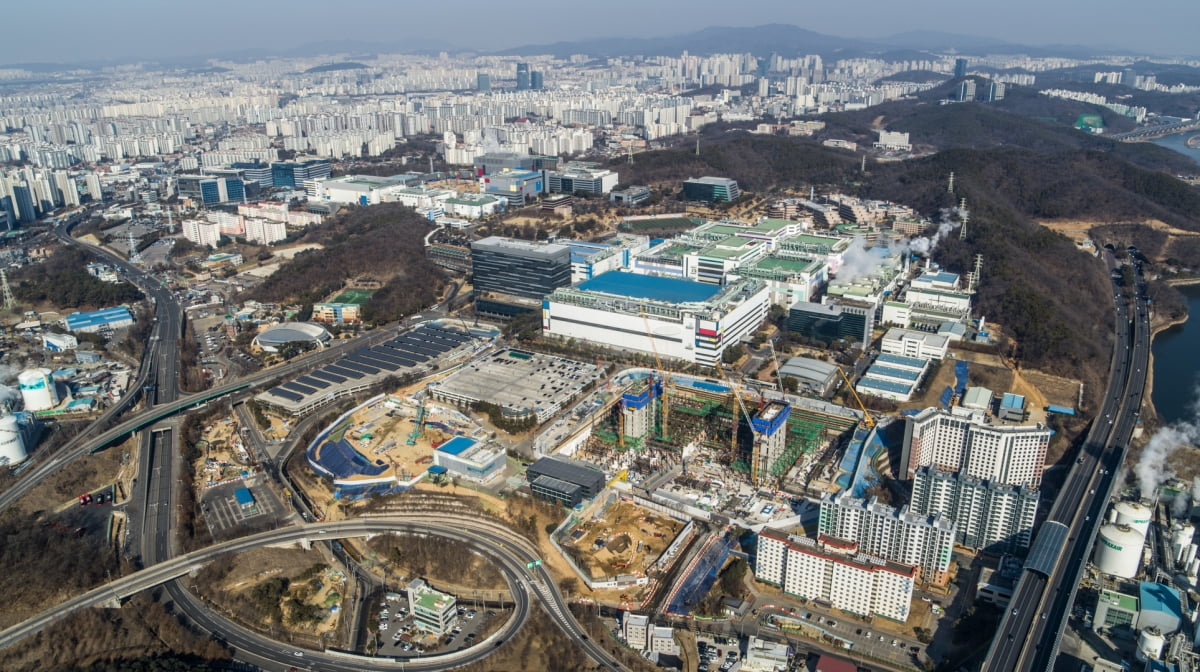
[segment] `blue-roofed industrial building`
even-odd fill
[[[723,286],[687,280],[619,271],[611,271],[573,286],[556,289],[542,302],[543,334],[564,339],[574,339],[712,366],[727,348],[753,333],[766,316],[770,301],[768,284],[756,279],[740,279]]]
[[[1002,420],[1020,422],[1025,419],[1025,412],[1026,400],[1024,396],[1011,393],[1005,393],[1002,398],[999,409],[999,416]]]
[[[1151,582],[1141,582],[1139,586],[1139,614],[1136,627],[1143,630],[1152,627],[1156,627],[1165,635],[1175,632],[1179,629],[1183,619],[1183,613],[1181,596],[1178,589],[1164,584]]]
[[[929,366],[929,361],[902,355],[883,353],[878,356],[854,387],[858,393],[880,397],[894,401],[903,402],[911,400],[922,380]]]
[[[73,332],[95,333],[107,329],[116,329],[133,325],[134,319],[129,309],[123,306],[88,312],[81,312],[66,316],[64,322],[67,329]]]
[[[444,467],[452,477],[459,477],[482,483],[489,481],[503,473],[506,463],[506,457],[503,449],[463,436],[456,436],[440,446],[434,452],[435,465]]]
[[[256,502],[254,497],[248,488],[239,488],[235,490],[235,497],[238,504],[241,509],[246,510],[254,508]]]

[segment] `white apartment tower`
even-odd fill
[[[786,534],[777,530],[765,529],[758,534],[756,580],[779,586],[788,594],[807,599],[829,601],[835,608],[863,616],[879,616],[903,623],[909,615],[913,589],[918,571],[916,567],[890,561],[862,553],[856,542],[823,536],[818,540]]]
[[[955,472],[1000,485],[1039,487],[1051,432],[1045,425],[1014,426],[985,424],[983,412],[955,408],[948,412],[935,408],[927,408],[908,420],[901,462],[904,466],[903,479],[913,479],[917,467],[932,466],[945,471]]]
[[[932,467],[918,467],[914,476],[911,510],[922,515],[941,515],[954,521],[957,531],[957,542],[970,548],[986,550],[991,553],[1022,553],[1030,547],[1038,505],[1039,494],[1037,490],[1027,487],[1000,485],[957,473],[942,471]]]
[[[918,566],[923,582],[943,585],[947,579],[955,539],[957,535],[954,522],[940,515],[929,516],[917,514],[906,507],[897,509],[878,502],[873,498],[869,501],[852,497],[846,491],[836,495],[828,494],[822,498],[818,529],[821,535],[854,541],[861,551],[890,561]]]

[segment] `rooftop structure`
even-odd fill
[[[778,372],[779,379],[792,378],[796,380],[798,385],[798,391],[823,397],[829,396],[840,377],[837,372],[837,366],[829,362],[797,356],[789,359],[781,366]]]
[[[457,620],[456,600],[454,596],[434,590],[421,579],[414,579],[407,587],[409,609],[412,615],[414,626],[421,631],[441,635],[445,634],[453,627]]]
[[[844,491],[836,495],[828,494],[822,498],[818,527],[821,534],[856,541],[864,552],[893,561],[918,566],[924,582],[941,584],[947,579],[956,533],[955,522],[940,515],[922,515],[905,506],[898,509],[885,505],[872,498],[868,500],[854,498]]]
[[[766,285],[754,280],[740,280],[723,287],[678,279],[612,271],[572,288],[560,288],[547,297],[543,305],[543,329],[545,334],[568,338],[579,338],[592,342],[710,365],[718,360],[725,348],[752,332],[765,318],[768,304]]]
[[[64,325],[69,331],[76,332],[94,333],[104,329],[116,329],[132,325],[135,321],[129,309],[123,306],[88,312],[80,312],[69,315],[64,318]]]
[[[463,436],[458,436],[441,445],[435,450],[434,459],[436,465],[446,468],[449,474],[477,482],[487,482],[502,474],[506,465],[505,452],[498,447]]]
[[[428,386],[429,392],[436,399],[467,407],[485,402],[498,406],[507,417],[515,419],[532,417],[539,423],[546,421],[564,407],[601,375],[597,365],[543,354],[512,349],[498,352],[472,362],[444,379]]]
[[[567,245],[524,241],[515,239],[492,236],[471,243],[473,277],[475,290],[494,292],[535,299],[540,299],[557,288],[567,286],[571,280],[571,250]]]
[[[706,177],[687,179],[683,184],[683,190],[684,196],[687,200],[708,202],[712,203],[733,201],[740,197],[741,193],[735,180],[727,178],[706,176]]]
[[[278,324],[261,331],[254,339],[254,343],[267,352],[277,352],[280,348],[289,343],[300,343],[314,347],[322,347],[330,340],[331,336],[325,328],[315,324],[303,322],[289,322]]]

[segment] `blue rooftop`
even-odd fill
[[[1001,408],[1013,408],[1024,409],[1026,400],[1024,396],[1011,393],[1005,393],[1002,398],[1001,404]]]
[[[906,394],[910,392],[912,388],[912,384],[906,384],[889,381],[884,380],[867,376],[860,379],[859,384],[867,388],[880,390],[902,394]]]
[[[943,271],[935,273],[923,273],[919,278],[919,280],[930,282],[953,283],[957,281],[959,276],[956,274]]]
[[[920,376],[922,372],[905,369],[901,369],[883,366],[876,364],[870,367],[867,372],[868,376],[876,375],[893,378],[898,378],[915,382]]]
[[[132,316],[128,308],[121,306],[90,312],[81,312],[66,316],[65,322],[68,329],[77,329],[83,327],[96,326],[124,320],[132,321]]]
[[[578,289],[594,292],[639,299],[645,299],[675,303],[707,301],[720,292],[721,288],[717,286],[688,280],[637,274],[623,271],[610,271],[594,278],[580,283]]]
[[[1140,608],[1144,611],[1154,611],[1168,614],[1182,620],[1183,616],[1180,593],[1177,589],[1163,584],[1148,582],[1142,582],[1139,587],[1140,599]]]
[[[927,365],[925,360],[905,356],[886,353],[880,353],[876,359],[876,363],[881,364],[922,369]]]
[[[431,465],[427,470],[427,472],[435,475],[439,475],[447,473],[448,469],[446,467],[438,465]]]
[[[475,445],[477,442],[473,439],[461,436],[458,436],[451,439],[437,448],[438,451],[453,455],[458,455]]]
[[[234,494],[239,505],[246,506],[253,505],[255,501],[251,492],[246,488],[238,488]]]

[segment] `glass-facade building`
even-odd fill
[[[570,249],[567,245],[540,243],[493,236],[471,243],[473,283],[476,292],[494,292],[540,300],[554,289],[571,285],[571,262]]]

